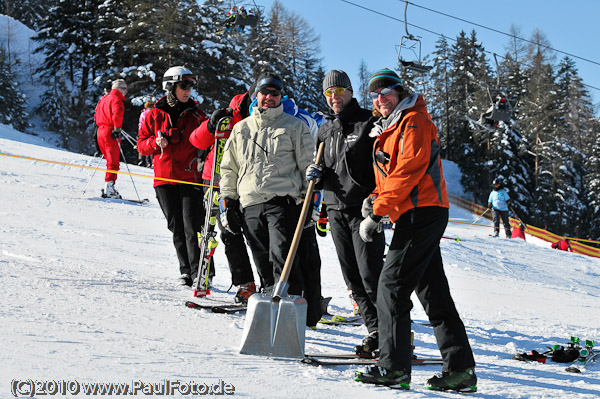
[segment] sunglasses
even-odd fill
[[[196,82],[191,80],[186,80],[182,82],[181,82],[178,84],[181,89],[184,90],[188,90],[195,86]]]
[[[260,88],[259,91],[262,95],[266,95],[265,96],[270,94],[272,96],[276,97],[281,95],[281,90],[276,89],[264,88]]]
[[[394,85],[387,87],[383,89],[379,92],[370,92],[369,95],[373,100],[377,99],[380,95],[385,97],[386,96],[390,94],[394,88],[400,85],[401,84],[394,84]]]
[[[341,95],[346,92],[347,88],[341,87],[333,87],[324,91],[324,95],[328,97],[332,97],[334,94],[339,95]]]

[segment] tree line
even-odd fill
[[[127,104],[124,128],[131,132],[137,131],[137,117],[144,101],[162,96],[161,78],[165,70],[174,65],[184,65],[199,75],[195,98],[207,112],[227,105],[232,96],[246,91],[259,71],[267,67],[277,71],[286,83],[286,93],[309,112],[325,111],[327,106],[321,92],[325,73],[320,56],[319,38],[302,17],[286,9],[279,0],[269,10],[255,9],[261,19],[257,25],[223,30],[230,2],[222,0],[144,0],[33,0],[17,2],[8,0],[0,3],[0,12],[12,16],[36,31],[35,41],[44,61],[36,72],[46,89],[36,113],[44,119],[47,129],[58,133],[66,149],[92,153],[93,111],[105,85],[119,76],[127,81],[132,102]],[[461,32],[456,39],[441,37],[436,43],[435,51],[422,61],[434,67],[425,75],[396,66],[407,86],[425,97],[440,138],[443,157],[458,164],[463,174],[462,184],[476,203],[485,204],[494,178],[505,177],[518,216],[526,222],[559,233],[600,240],[600,122],[573,60],[567,57],[557,60],[542,32],[536,30],[527,44],[519,40],[520,32],[513,26],[505,54],[491,55],[477,39],[476,32]],[[25,98],[12,78],[20,63],[0,45],[0,121],[23,131],[29,126]],[[477,122],[498,96],[507,98],[512,108],[511,121],[487,129]],[[371,108],[366,86],[371,72],[365,62],[361,61],[356,96],[364,107]]]

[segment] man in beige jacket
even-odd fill
[[[238,232],[242,226],[263,286],[268,291],[280,277],[301,211],[301,201],[306,190],[305,171],[313,161],[314,141],[306,124],[299,119],[284,112],[281,104],[283,85],[281,79],[276,74],[268,73],[260,76],[255,85],[257,104],[250,116],[236,124],[225,147],[221,167],[220,196],[221,208],[224,212],[222,219],[230,230]],[[288,280],[290,294],[298,295],[302,294],[302,280],[298,265],[295,261]],[[242,221],[235,219],[235,212],[228,213],[227,208],[242,207]]]

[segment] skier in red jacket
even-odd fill
[[[553,243],[552,243],[551,247],[555,249],[563,250],[564,251],[573,252],[571,247],[570,244],[570,240],[566,238]]]
[[[97,137],[99,147],[106,160],[107,170],[119,171],[120,151],[120,139],[122,131],[121,127],[123,122],[125,94],[127,93],[127,83],[122,79],[117,79],[112,84],[112,89],[110,93],[102,98],[96,106],[94,118],[98,126]],[[107,171],[105,177],[105,187],[103,196],[114,198],[121,198],[115,187],[115,183],[118,175]]]
[[[190,135],[206,118],[205,113],[199,109],[196,101],[191,98],[191,91],[197,80],[196,76],[188,69],[182,66],[168,68],[163,77],[163,88],[167,95],[158,100],[154,108],[147,114],[139,131],[137,143],[138,151],[143,155],[154,155],[155,190],[158,201],[167,220],[169,229],[173,234],[173,242],[178,256],[180,273],[179,284],[191,287],[197,276],[200,257],[197,233],[201,231],[204,218],[203,195],[202,188],[196,185],[180,183],[173,180],[195,183],[200,183],[200,177],[194,165],[197,155],[197,150],[190,142]]]

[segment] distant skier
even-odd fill
[[[558,249],[564,251],[573,252],[573,251],[570,244],[570,240],[566,238],[563,239],[556,242],[552,243],[551,247],[554,249]]]
[[[499,237],[499,232],[500,218],[504,226],[506,237],[511,239],[511,231],[508,213],[510,205],[510,198],[504,186],[502,177],[498,177],[493,182],[493,189],[488,198],[488,208],[492,209],[494,228],[494,237]]]
[[[112,84],[112,88],[109,94],[103,97],[96,106],[94,118],[98,126],[97,138],[99,147],[106,160],[106,164],[107,170],[111,170],[118,171],[120,162],[120,145],[124,112],[124,107],[125,95],[127,92],[127,83],[122,79],[117,79]],[[115,188],[115,183],[117,179],[117,174],[107,171],[105,175],[105,182],[104,195],[111,198],[122,198]]]

